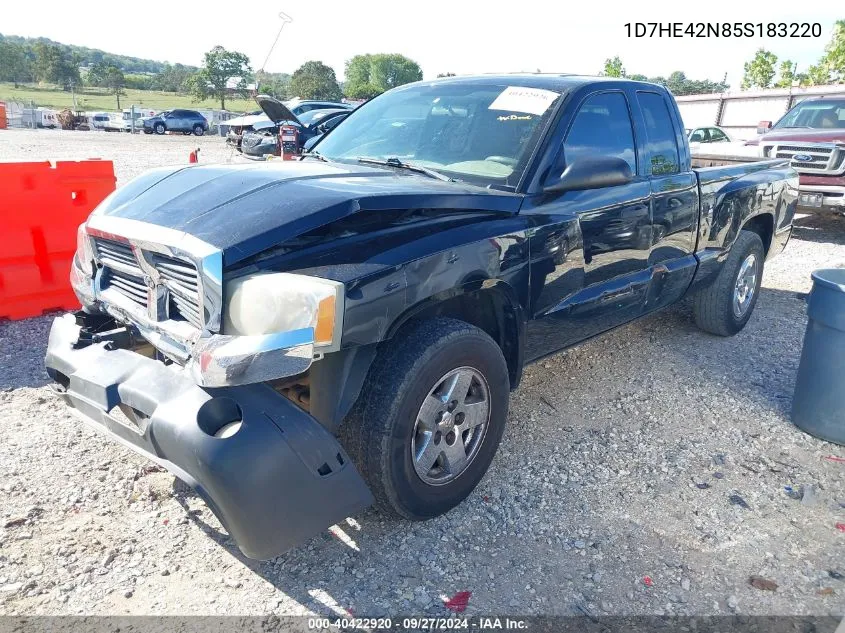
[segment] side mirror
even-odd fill
[[[757,134],[764,134],[772,128],[772,121],[767,121],[765,120],[758,122],[757,131],[756,129]]]
[[[633,174],[628,162],[621,158],[608,156],[597,156],[599,157],[577,159],[565,168],[559,180],[544,188],[545,193],[561,193],[566,191],[595,189],[626,184],[633,180]]]

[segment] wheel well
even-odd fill
[[[762,214],[751,218],[742,226],[742,230],[747,230],[756,233],[760,237],[764,247],[764,251],[767,255],[772,242],[774,227],[774,218],[769,214]]]
[[[522,346],[523,320],[519,304],[514,301],[503,291],[495,289],[481,290],[447,298],[428,305],[414,312],[400,324],[399,329],[417,321],[440,317],[447,317],[461,320],[477,327],[487,333],[500,347],[508,366],[511,389],[516,389],[521,378],[523,361]]]

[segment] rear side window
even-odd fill
[[[711,140],[715,142],[728,141],[727,136],[720,130],[716,128],[712,128],[710,131]]]
[[[673,123],[665,100],[661,94],[646,92],[637,92],[637,99],[642,111],[646,126],[647,142],[647,149],[651,159],[651,175],[662,175],[679,173],[679,156]]]
[[[622,93],[610,92],[593,95],[588,98],[580,108],[564,141],[564,152],[566,163],[570,164],[579,158],[600,155],[619,157],[628,162],[633,173],[637,172],[634,138],[627,100]]]

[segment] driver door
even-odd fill
[[[650,278],[648,259],[651,242],[651,187],[647,176],[638,168],[637,148],[627,95],[622,90],[592,93],[582,101],[560,148],[561,158],[557,164],[562,168],[580,158],[601,155],[623,158],[631,167],[634,178],[626,184],[582,191],[568,191],[559,195],[539,194],[527,199],[520,213],[531,216],[537,227],[530,240],[531,266],[531,310],[533,318],[527,325],[526,360],[532,360],[566,347],[637,317],[643,312]]]

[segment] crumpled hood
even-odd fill
[[[307,160],[303,161],[273,161],[258,164],[214,165],[155,169],[137,178],[105,199],[93,213],[147,222],[187,233],[223,251],[224,265],[228,266],[303,233],[354,213],[375,210],[427,208],[517,213],[522,199],[520,195],[396,172],[390,169]]]

